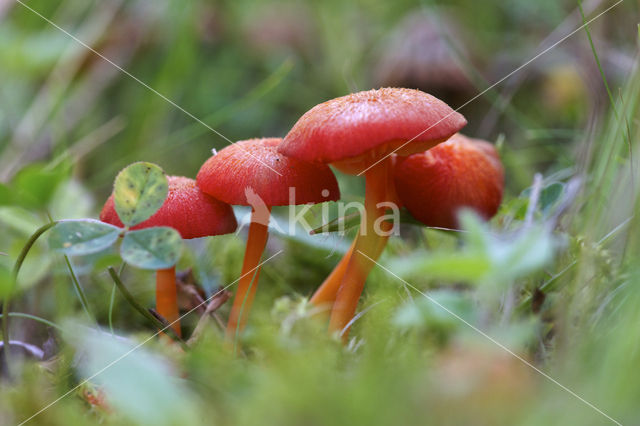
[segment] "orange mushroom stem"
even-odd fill
[[[387,186],[390,178],[391,162],[389,157],[366,171],[365,196],[365,213],[362,218],[360,231],[355,241],[353,251],[341,282],[332,311],[329,326],[331,332],[339,331],[345,339],[348,333],[344,329],[353,317],[367,277],[380,253],[379,247],[382,240],[381,228],[379,222],[385,211],[379,204],[386,201]]]
[[[354,240],[349,249],[342,258],[330,274],[312,296],[308,302],[319,307],[323,307],[329,310],[332,308],[334,301],[350,259],[354,250],[356,241]]]
[[[174,330],[178,337],[181,337],[181,329],[179,319],[179,314],[177,298],[177,292],[175,267],[158,270],[156,273],[156,312],[170,323],[172,329]]]
[[[351,246],[334,269],[312,296],[308,302],[319,307],[325,307],[325,312],[332,309],[337,294],[351,257],[354,251],[357,240],[354,240]],[[383,221],[380,225],[382,232],[381,238],[378,241],[375,254],[372,258],[377,260],[381,255],[385,248],[392,230],[397,224],[387,221]],[[385,199],[390,202],[394,203],[400,208],[400,202],[397,196],[393,180],[388,178],[387,181]],[[390,156],[392,167],[395,165],[396,160],[395,156]]]
[[[245,326],[252,303],[257,289],[260,270],[260,261],[268,239],[268,225],[260,218],[256,217],[256,210],[252,209],[251,223],[249,229],[246,247],[240,279],[238,283],[238,288],[233,303],[228,321],[226,332],[228,338],[233,338]]]

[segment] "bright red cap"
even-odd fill
[[[176,229],[184,239],[226,234],[235,231],[237,223],[231,206],[204,194],[196,185],[195,180],[179,176],[168,176],[168,183],[169,189],[167,198],[159,210],[147,220],[131,228],[132,230],[158,226],[167,226]],[[120,227],[124,227],[116,212],[112,194],[105,204],[100,215],[101,221]]]
[[[425,152],[398,159],[395,169],[395,184],[397,193],[401,202],[415,218],[428,226],[451,228],[457,228],[457,213],[462,208],[470,208],[486,219],[491,218],[497,211],[501,201],[504,185],[504,171],[497,152],[491,144],[481,140],[468,138],[460,134],[456,134],[447,141]]]
[[[197,184],[205,193],[233,205],[250,205],[247,199],[247,193],[252,191],[260,197],[267,206],[315,203],[338,200],[340,196],[337,182],[331,170],[325,165],[308,163],[297,159],[286,157],[278,153],[277,149],[282,140],[281,138],[265,138],[240,141],[226,147],[210,158],[204,163],[197,175]],[[295,188],[295,198],[290,199],[290,188]]]
[[[287,135],[279,149],[284,155],[315,163],[332,163],[356,157],[372,152],[373,158],[381,158],[406,143],[397,153],[401,155],[407,155],[425,150],[447,139],[467,124],[465,118],[439,99],[418,90],[399,88],[381,88],[383,89],[360,92],[327,101],[314,107],[302,116]]]

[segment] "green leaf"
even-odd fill
[[[503,235],[493,235],[476,215],[469,211],[465,211],[459,216],[465,232],[461,234],[465,243],[464,248],[455,251],[441,250],[430,252],[420,251],[392,262],[389,269],[403,277],[425,277],[453,282],[460,281],[476,284],[506,285],[516,279],[539,270],[552,260],[559,243],[553,236],[550,230],[540,225],[536,225]]]
[[[421,222],[414,218],[411,214],[407,209],[403,207],[404,208],[400,208],[400,223],[413,225],[422,227],[426,226]]]
[[[565,193],[565,184],[560,182],[552,182],[541,188],[537,208],[545,215],[551,211],[562,199],[562,197]],[[525,212],[532,190],[532,186],[522,191],[520,198],[526,199],[527,203],[524,208]]]
[[[29,237],[35,230],[41,226],[41,219],[32,212],[21,207],[11,206],[0,206],[0,224],[4,225],[4,229],[16,231],[26,237]]]
[[[317,234],[339,232],[343,232],[352,228],[359,226],[360,222],[360,211],[355,212],[342,217],[338,217],[310,231],[310,234]],[[401,208],[398,219],[400,223],[405,224],[416,225],[422,227],[426,226],[421,222],[420,222],[413,217],[406,208]],[[390,213],[391,209],[387,212]]]
[[[53,168],[51,168],[44,164],[32,164],[27,166],[19,171],[11,182],[11,186],[13,193],[12,199],[17,203],[24,207],[37,209],[46,207],[52,199],[56,189],[69,175],[69,168],[67,163],[63,163]]]
[[[540,198],[540,207],[543,213],[546,213],[561,200],[565,190],[565,185],[559,182],[555,182],[548,185],[541,191]]]
[[[12,191],[6,184],[0,183],[0,206],[7,205],[9,205],[13,203],[13,196]]]
[[[166,227],[153,227],[141,230],[127,232],[121,246],[121,257],[128,263],[140,268],[154,270],[170,268],[176,264],[180,256],[182,249],[182,241],[179,233],[172,228]]]
[[[92,266],[93,271],[99,272],[103,272],[109,267],[117,267],[121,264],[122,260],[118,252],[115,253],[110,251],[105,251],[94,258],[96,259],[89,259]]]
[[[115,226],[91,219],[81,219],[79,220],[70,220],[62,221],[55,226],[50,232],[49,241],[50,246],[55,249],[63,252],[68,255],[85,255],[101,251],[112,245],[123,230]]]
[[[458,216],[463,229],[468,232],[464,232],[464,240],[466,241],[468,249],[474,252],[487,253],[490,242],[490,235],[486,228],[484,223],[477,215],[474,211],[467,209],[463,209]]]
[[[488,273],[491,268],[490,259],[480,252],[419,252],[407,258],[403,258],[391,263],[389,269],[400,276],[414,276],[418,275],[440,280],[474,282]]]
[[[496,239],[491,242],[489,250],[493,265],[492,279],[498,282],[506,282],[534,272],[541,269],[552,260],[558,244],[549,231],[540,225],[537,225],[522,231],[514,237],[507,239]]]
[[[80,219],[93,216],[95,209],[95,205],[93,197],[90,191],[78,180],[70,179],[58,186],[49,207],[49,211],[54,218],[75,219]]]
[[[360,215],[358,211],[354,213],[350,214],[343,217],[338,217],[321,226],[310,231],[310,234],[316,234],[338,232],[342,232],[354,227],[358,226],[360,222]]]
[[[400,328],[427,328],[448,329],[462,326],[466,326],[461,321],[451,314],[448,310],[454,313],[469,322],[475,322],[476,318],[476,314],[472,300],[466,295],[450,290],[434,290],[427,293],[430,298],[418,298],[407,303],[398,310],[393,318],[393,323]]]
[[[469,251],[487,258],[490,266],[484,275],[476,277],[476,282],[500,284],[506,284],[522,276],[539,270],[551,261],[559,242],[552,236],[551,231],[542,225],[536,224],[528,228],[523,228],[515,232],[502,235],[492,235],[486,227],[475,215],[466,212],[461,215],[461,219],[464,229],[468,231],[464,236]]]
[[[63,326],[65,339],[76,348],[77,367],[82,377],[90,377],[92,382],[104,389],[109,406],[126,419],[125,424],[154,425],[202,424],[198,417],[198,408],[194,400],[194,396],[167,359],[148,351],[135,341],[112,334],[82,326],[70,321]]]
[[[139,162],[131,165],[122,170],[116,178],[114,186],[114,196],[115,208],[121,221],[127,226],[133,226],[144,221],[153,215],[163,205],[168,193],[168,181],[162,169],[153,163]]]

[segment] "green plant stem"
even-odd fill
[[[108,323],[111,334],[114,335],[113,320],[113,311],[115,299],[116,287],[115,283],[112,287],[110,298],[109,308],[108,315]]]
[[[69,257],[66,255],[64,255],[65,262],[69,271],[77,294],[80,300],[82,306],[90,321],[95,322],[95,319],[91,313],[88,306],[88,302],[86,296],[82,287],[78,280],[76,275],[71,264]]]
[[[578,1],[578,5],[581,16],[591,49],[606,90],[608,96],[610,101],[615,118],[618,119],[618,114],[614,98],[612,93],[609,87],[608,82],[600,61],[599,57],[595,48],[587,22],[585,17],[584,12],[582,5],[582,1]]]
[[[80,284],[74,271],[69,258],[65,253],[64,258],[68,269],[72,278],[72,281],[75,287],[76,292],[80,300],[82,306],[90,321],[95,322],[95,317],[91,314],[86,296],[83,289]],[[46,212],[48,218],[50,222],[53,222],[53,219],[49,211]]]
[[[242,317],[246,302],[249,297],[251,290],[258,275],[261,268],[255,268],[249,288],[243,299],[239,314],[239,317]],[[234,348],[233,353],[237,355],[237,345],[241,328],[241,323],[239,320],[236,325],[234,341]]]
[[[582,5],[582,1],[578,0],[578,6],[591,49],[609,99],[613,114],[616,120],[619,121],[620,119],[615,100],[608,83],[608,80],[602,66],[589,29]],[[633,186],[633,166],[632,145],[630,131],[625,111],[624,102],[620,94],[621,104],[623,109],[622,114],[625,114],[626,133],[622,130],[628,147],[631,176],[631,181]],[[611,151],[610,157],[614,154]]]
[[[555,290],[559,282],[559,278],[561,277],[578,263],[575,259],[568,265],[538,288],[539,291],[546,295],[550,292]],[[531,304],[532,296],[530,295],[524,298],[520,303],[515,311],[521,313],[525,311],[529,308]]]
[[[2,309],[2,313],[8,313],[10,306],[11,296],[17,285],[17,278],[20,270],[28,253],[39,237],[58,223],[58,221],[52,221],[37,229],[26,242],[14,264],[12,275],[12,287],[3,300]],[[9,366],[9,319],[10,315],[2,318],[3,349],[2,354],[2,362],[6,373],[8,376]]]
[[[113,320],[113,311],[115,303],[115,293],[117,287],[115,283],[113,284],[110,300],[108,316],[108,321],[111,334],[114,335]],[[118,276],[121,277],[125,268],[126,264],[127,263],[123,262],[118,272]]]
[[[15,312],[8,313],[8,317],[13,318],[24,318],[33,320],[42,323],[46,325],[57,329],[62,331],[62,327],[50,321],[40,317],[33,315],[25,313]],[[4,318],[4,314],[0,314],[0,318]]]
[[[159,331],[167,333],[173,340],[179,343],[184,350],[188,350],[188,347],[183,340],[178,337],[171,327],[164,324],[155,317],[143,307],[140,305],[126,288],[120,279],[117,273],[113,267],[109,267],[108,271],[115,284],[120,291],[127,302],[137,311],[154,325]]]

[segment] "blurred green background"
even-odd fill
[[[304,300],[336,264],[349,239],[336,236],[272,236],[267,252],[285,251],[263,270],[258,298],[239,356],[230,353],[214,323],[187,354],[154,340],[32,420],[32,424],[476,424],[611,424],[610,416],[624,424],[639,424],[640,375],[638,259],[640,243],[636,218],[638,178],[638,2],[626,0],[576,33],[487,92],[483,91],[583,24],[578,4],[572,1],[336,1],[33,0],[24,3],[114,62],[107,62],[18,2],[0,0],[0,264],[9,269],[32,232],[49,219],[96,217],[118,171],[133,161],[157,162],[168,173],[193,177],[211,152],[239,139],[284,135],[301,115],[316,104],[351,92],[386,86],[413,87],[432,93],[463,113],[470,123],[462,133],[497,143],[506,169],[504,208],[489,226],[469,224],[474,239],[403,224],[401,238],[393,238],[381,262],[402,277],[578,394],[572,395],[378,267],[372,275],[347,348],[325,335],[324,326],[310,319]],[[42,240],[35,246],[22,271],[12,310],[52,320],[67,332],[18,316],[11,322],[11,338],[38,346],[43,352],[42,361],[20,363],[15,381],[0,386],[0,425],[20,423],[153,332],[113,289],[105,267],[120,265],[114,251],[71,260],[88,297],[91,313],[106,332],[98,333],[83,312],[63,259]],[[244,246],[244,233],[190,242],[179,269],[193,268],[195,282],[207,295],[238,277]],[[122,279],[144,306],[153,306],[153,274],[127,267]],[[363,184],[359,179],[338,175],[344,199],[363,197]],[[592,0],[582,3],[588,20],[615,2]],[[487,262],[489,272],[458,273],[469,258]],[[542,173],[543,200],[530,207],[534,174]],[[185,319],[185,329],[191,331],[200,318],[194,314]],[[88,396],[106,394],[107,409]],[[9,283],[2,268],[0,290],[4,295]],[[320,226],[317,210],[308,219]]]

